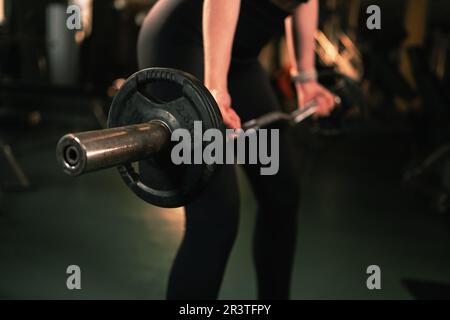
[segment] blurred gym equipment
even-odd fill
[[[0,191],[22,191],[29,190],[31,186],[29,179],[16,159],[12,150],[11,146],[6,144],[0,140],[0,149],[1,157],[5,160],[7,165],[13,174],[15,179],[8,181],[0,181]]]
[[[324,2],[328,12],[321,24],[321,28],[316,35],[316,53],[319,59],[320,63],[329,68],[333,68],[339,73],[357,82],[361,81],[364,73],[364,68],[361,53],[354,42],[356,37],[355,32],[358,24],[360,11],[360,0],[344,1],[329,0]],[[344,23],[342,16],[347,16],[348,20]]]
[[[450,120],[450,97],[448,91],[448,75],[447,60],[449,53],[448,42],[449,34],[443,34],[438,29],[426,36],[426,25],[428,1],[408,1],[407,13],[405,21],[409,36],[404,45],[404,55],[402,70],[407,80],[417,91],[420,99],[412,115],[413,131],[414,137],[413,152],[410,162],[404,173],[404,181],[413,191],[421,195],[428,201],[431,208],[439,214],[445,214],[450,212],[450,186],[449,179],[450,157],[450,128],[448,124]]]

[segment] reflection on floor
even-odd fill
[[[25,193],[5,194],[0,200],[0,298],[113,299],[163,299],[170,265],[182,236],[183,226],[183,211],[158,209],[143,203],[127,190],[114,170],[83,177],[75,180],[61,173],[54,158],[54,146],[62,131],[49,130],[45,133],[31,133],[16,141],[15,150],[35,186],[35,190]],[[399,135],[374,135],[363,133],[331,141],[312,139],[303,150],[303,197],[299,225],[300,229],[292,293],[293,299],[407,299],[424,297],[402,281],[406,279],[444,283],[450,283],[450,229],[447,217],[433,215],[421,201],[410,194],[400,183],[401,169],[406,160],[405,136]],[[252,299],[256,297],[254,275],[250,252],[255,202],[245,178],[241,176],[242,204],[242,216],[239,237],[231,257],[221,293],[222,299]],[[74,264],[80,266],[82,273],[82,291],[69,291],[66,287],[66,267]],[[370,292],[366,286],[366,268],[371,265],[381,266],[382,290]]]

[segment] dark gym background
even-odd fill
[[[358,1],[321,0],[321,33],[318,37],[318,65],[325,85],[337,84],[345,105],[331,119],[307,122],[296,128],[303,169],[301,179],[303,188],[298,245],[292,291],[293,299],[417,299],[450,298],[450,178],[449,27],[450,3],[444,0]],[[183,225],[182,209],[163,210],[142,202],[126,189],[114,169],[75,179],[65,176],[56,163],[54,146],[64,133],[104,127],[109,104],[119,82],[136,71],[136,37],[143,18],[153,2],[141,0],[73,1],[85,5],[85,28],[76,34],[65,29],[67,1],[33,0],[0,0],[0,299],[163,299],[169,269],[182,235]],[[252,299],[256,297],[254,275],[250,252],[255,202],[245,178],[241,173],[242,209],[240,231],[227,271],[220,297],[226,299]],[[260,58],[271,74],[285,108],[294,105],[285,65],[283,41],[275,39]],[[69,291],[66,287],[66,267],[77,264],[82,269],[82,290]],[[366,286],[366,268],[371,265],[381,266],[382,290],[369,291]],[[366,8],[372,4],[380,5],[382,15],[382,30],[368,30]],[[339,49],[340,58],[335,60],[327,44]]]

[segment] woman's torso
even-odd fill
[[[264,46],[275,36],[280,35],[284,29],[284,20],[290,13],[286,10],[305,1],[303,0],[242,0],[240,14],[236,31],[233,49],[233,58],[243,59],[256,57]],[[151,11],[144,24],[143,33],[154,39],[158,37],[171,38],[175,41],[187,43],[202,46],[202,16],[203,0],[160,0]]]

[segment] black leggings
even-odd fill
[[[238,185],[234,166],[228,165],[223,167],[202,195],[186,207],[186,231],[172,269],[167,294],[167,299],[217,299],[229,255],[237,234],[240,206]],[[243,165],[258,203],[258,211],[254,239],[254,259],[257,273],[258,293],[260,299],[288,299],[296,239],[298,206],[299,202],[299,167],[294,148],[286,132],[280,134],[280,163],[278,175],[261,177],[258,165]],[[229,88],[235,109],[243,121],[256,117],[279,108],[278,102],[265,72],[257,60],[258,53],[274,34],[281,30],[285,14],[270,7],[264,7],[262,0],[242,1],[241,13],[238,25],[229,77]],[[160,0],[147,16],[139,38],[138,51],[140,68],[153,67],[169,67],[183,70],[203,79],[203,56],[201,26],[202,0]]]

